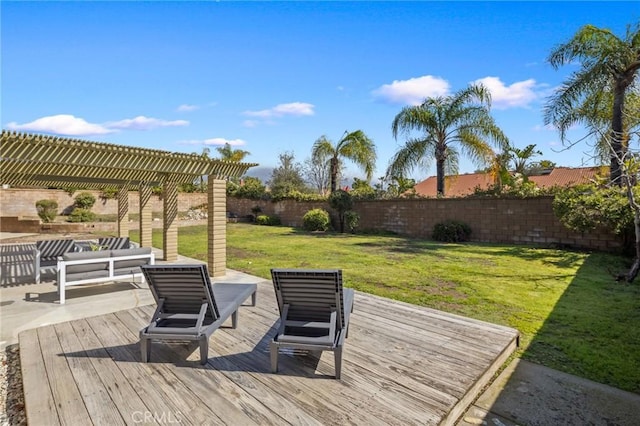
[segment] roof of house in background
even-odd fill
[[[533,182],[540,188],[548,188],[556,186],[565,187],[574,186],[580,184],[587,183],[597,177],[607,173],[607,167],[589,167],[579,168],[557,167],[552,169],[548,173],[544,173],[537,175],[529,176],[529,180]],[[475,173],[471,174],[464,174],[445,177],[445,196],[449,198],[457,197],[461,197],[473,194],[476,188],[483,190],[488,189],[494,182],[493,177],[487,173]],[[437,192],[436,187],[437,181],[436,176],[432,176],[414,186],[417,195],[429,197],[437,197]]]

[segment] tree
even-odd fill
[[[511,159],[513,162],[514,167],[513,171],[527,177],[530,165],[529,160],[536,155],[542,155],[542,152],[538,150],[535,150],[535,144],[531,144],[522,149],[517,148],[513,147],[509,148],[509,151],[512,155]]]
[[[322,159],[316,157],[312,157],[305,160],[303,167],[304,176],[311,187],[316,189],[319,194],[324,196],[327,193],[330,181],[329,180],[329,170],[326,159]]]
[[[622,186],[622,170],[618,158],[625,158],[629,141],[629,124],[624,118],[630,110],[627,106],[628,94],[638,90],[636,77],[640,68],[640,23],[634,28],[628,25],[625,38],[621,39],[607,29],[601,29],[591,25],[584,25],[569,41],[554,48],[547,60],[555,70],[578,59],[581,63],[581,68],[570,76],[547,102],[544,111],[544,124],[554,124],[558,129],[562,139],[566,142],[566,132],[573,124],[584,123],[588,128],[603,130],[602,123],[608,121],[610,124],[605,134],[610,136],[610,181]]]
[[[372,140],[366,136],[366,134],[360,130],[352,132],[345,131],[344,135],[335,146],[324,135],[315,141],[312,152],[312,158],[316,161],[328,163],[331,186],[331,193],[337,189],[338,178],[342,163],[346,159],[350,160],[358,166],[365,172],[367,181],[370,181],[374,170],[377,157],[375,146]]]
[[[241,162],[246,156],[250,154],[250,152],[244,150],[238,149],[233,149],[229,143],[225,143],[224,146],[218,147],[217,146],[216,150],[220,155],[220,160],[234,162]]]
[[[282,197],[294,191],[306,192],[307,189],[302,174],[302,168],[300,164],[295,162],[294,154],[286,152],[279,155],[280,165],[274,168],[270,182],[269,182],[272,195],[275,197]]]
[[[491,97],[488,89],[481,85],[472,85],[451,96],[428,98],[420,105],[404,107],[395,117],[392,124],[393,137],[397,139],[400,133],[410,136],[412,132],[417,131],[422,133],[418,138],[409,138],[405,145],[394,155],[387,170],[388,175],[407,175],[416,166],[428,166],[431,160],[435,157],[437,173],[437,192],[439,196],[445,196],[445,171],[456,173],[459,154],[464,154],[478,164],[488,164],[495,155],[490,147],[490,142],[501,148],[508,146],[508,139],[498,127],[490,114]]]

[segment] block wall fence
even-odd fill
[[[354,209],[360,216],[359,229],[370,231],[385,231],[411,237],[429,239],[434,225],[445,220],[453,219],[467,223],[472,229],[471,241],[480,242],[522,244],[540,244],[546,246],[560,246],[614,252],[622,250],[622,242],[620,238],[604,230],[581,233],[571,232],[561,224],[552,211],[552,196],[529,199],[414,199],[359,201],[355,203]],[[73,197],[60,190],[20,189],[0,189],[0,228],[5,231],[28,232],[14,229],[18,225],[15,218],[28,219],[38,218],[34,203],[44,198],[57,200],[60,211],[70,211],[73,204]],[[226,203],[227,212],[236,214],[240,218],[251,215],[253,206],[259,206],[264,214],[277,215],[284,225],[298,227],[302,225],[302,217],[309,209],[322,208],[331,212],[327,202],[301,202],[286,200],[277,202],[240,199],[228,197]],[[207,194],[178,193],[178,211],[182,212],[207,203]],[[117,214],[117,203],[116,199],[102,200],[98,191],[87,191],[93,193],[97,200],[92,210],[99,214]],[[138,212],[139,197],[137,192],[133,191],[129,193],[129,212]],[[154,195],[151,200],[153,212],[163,212],[162,198]],[[26,225],[36,227],[33,223],[21,220]]]

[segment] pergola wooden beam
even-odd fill
[[[46,135],[32,134],[2,130],[0,137],[0,184],[23,187],[46,187],[96,189],[118,188],[118,235],[123,236],[128,230],[125,220],[128,215],[128,203],[125,199],[128,190],[138,190],[140,197],[140,233],[142,246],[151,245],[151,216],[148,206],[152,186],[162,186],[164,193],[165,216],[163,233],[164,247],[164,260],[172,261],[177,259],[177,232],[175,221],[177,210],[177,185],[191,183],[206,175],[212,187],[209,196],[211,202],[215,196],[215,207],[208,213],[215,216],[216,228],[210,226],[208,231],[209,247],[208,261],[210,272],[216,275],[224,275],[226,258],[220,255],[226,248],[226,239],[219,225],[220,221],[226,221],[226,210],[217,207],[226,204],[225,191],[220,189],[226,178],[242,176],[250,168],[258,164],[221,161],[198,155],[126,146]]]

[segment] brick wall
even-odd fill
[[[360,216],[359,230],[389,231],[402,235],[420,238],[430,238],[433,227],[436,223],[449,219],[462,220],[472,228],[472,241],[503,243],[537,243],[549,246],[555,245],[607,251],[618,251],[622,245],[620,239],[606,231],[595,231],[582,234],[569,231],[558,220],[552,212],[552,196],[532,199],[419,199],[360,201],[355,203],[354,209]],[[56,199],[61,209],[72,207],[73,199],[66,192],[58,190],[16,189],[0,189],[0,213],[3,229],[13,221],[6,216],[23,218],[36,217],[35,202],[41,199]],[[309,210],[319,207],[331,212],[327,202],[299,202],[288,200],[278,202],[249,200],[227,197],[227,211],[242,217],[252,214],[251,208],[259,205],[264,214],[279,216],[284,225],[298,227],[302,225],[302,217]],[[207,203],[207,194],[196,193],[192,194],[178,193],[178,212]],[[117,214],[117,200],[101,200],[97,191],[90,191],[96,196],[97,202],[92,210],[99,214]],[[139,195],[133,190],[129,195],[129,212],[139,213]],[[150,202],[153,212],[161,212],[163,208],[161,198],[152,195]]]
[[[622,246],[620,239],[614,235],[604,230],[582,233],[573,232],[564,227],[555,216],[552,210],[552,196],[530,199],[418,199],[359,201],[355,203],[354,209],[360,216],[359,229],[366,230],[394,232],[400,235],[429,239],[435,224],[447,220],[457,220],[467,223],[472,229],[471,241],[483,242],[526,244],[533,243],[549,246],[567,246],[577,248],[607,251],[619,251]],[[251,213],[251,208],[257,205],[261,207],[264,214],[278,215],[285,226],[301,226],[303,214],[314,208],[323,208],[331,213],[327,203],[319,202],[297,202],[290,200],[277,202],[248,200],[229,197],[227,201],[227,210],[241,217]]]
[[[79,191],[70,196],[65,191],[59,190],[0,188],[0,217],[38,217],[35,204],[40,199],[54,199],[58,204],[60,212],[67,214],[73,209],[74,197],[81,192],[91,192],[97,199],[92,211],[98,214],[117,214],[117,199],[104,200],[100,198],[100,191]],[[199,193],[190,194],[178,193],[178,212],[184,212],[195,206],[206,204],[207,200],[207,194]],[[129,191],[129,213],[139,213],[139,196],[137,191]],[[153,194],[149,202],[153,212],[161,212],[163,208],[163,200],[159,197]]]

